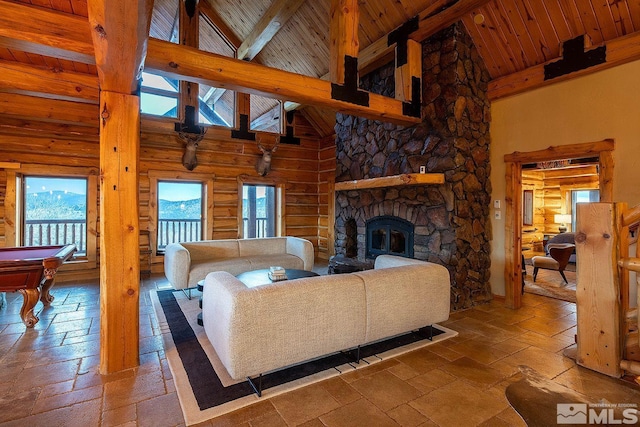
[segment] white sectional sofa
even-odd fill
[[[314,249],[312,243],[305,239],[289,236],[285,237],[245,239],[209,240],[196,242],[168,244],[165,250],[164,261],[165,275],[175,289],[185,289],[195,287],[199,281],[204,279],[207,274],[214,271],[223,271],[236,275],[247,271],[266,268],[277,265],[287,268],[312,271],[314,263]]]
[[[404,333],[448,319],[450,308],[450,278],[448,270],[441,265],[389,255],[381,255],[376,260],[374,270],[337,275],[321,276],[271,283],[250,288],[228,272],[216,272],[208,274],[205,280],[203,300],[203,318],[206,334],[231,377],[240,379],[254,376],[338,351],[349,349],[385,338]]]

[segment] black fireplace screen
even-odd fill
[[[366,221],[366,246],[367,250],[366,255],[367,258],[374,258],[382,254],[389,254],[402,256],[410,258],[414,256],[413,245],[414,225],[408,221],[392,216],[381,216]]]

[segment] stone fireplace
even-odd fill
[[[441,264],[447,267],[451,274],[452,309],[466,308],[491,298],[489,279],[491,232],[489,218],[491,186],[489,180],[489,140],[490,104],[486,94],[489,76],[470,38],[460,23],[442,31],[423,43],[423,90],[422,123],[408,128],[338,113],[336,121],[336,182],[356,180],[419,172],[424,165],[427,173],[444,173],[445,183],[436,185],[403,185],[384,188],[336,191],[335,241],[336,259],[347,258],[362,264],[371,264],[374,257],[385,251]],[[361,78],[362,89],[394,97],[393,63]]]

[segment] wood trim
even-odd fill
[[[491,101],[553,84],[593,73],[627,63],[636,60],[640,58],[640,32],[636,32],[632,34],[614,39],[602,44],[606,47],[606,62],[598,65],[593,66],[549,80],[544,80],[544,66],[559,59],[557,58],[546,62],[506,76],[495,79],[489,82],[487,95]],[[598,46],[593,46],[588,49],[594,48]]]
[[[531,163],[545,161],[549,161],[563,159],[568,159],[599,156],[598,155],[603,152],[615,150],[615,144],[613,139],[606,139],[602,141],[587,143],[570,144],[557,146],[551,146],[545,149],[529,152],[516,152],[504,155],[504,162],[510,162]]]
[[[0,169],[19,169],[21,166],[21,164],[16,162],[0,162]]]
[[[599,142],[572,144],[557,146],[552,146],[547,149],[528,152],[515,152],[504,156],[507,170],[506,174],[505,205],[505,306],[514,309],[520,308],[521,304],[520,292],[522,284],[520,274],[521,268],[522,226],[521,222],[522,190],[522,164],[543,161],[588,157],[598,157],[601,175],[599,179],[601,199],[613,194],[613,151],[615,147],[614,139],[607,139]]]
[[[17,236],[19,233],[21,212],[18,212],[19,200],[18,190],[19,186],[17,181],[20,174],[13,170],[11,170],[6,172],[6,190],[4,201],[4,211],[5,215],[4,219],[5,241],[5,245],[9,247],[19,246]]]
[[[339,182],[334,183],[334,191],[342,191],[358,189],[378,188],[387,187],[411,185],[434,184],[444,184],[444,174],[440,173],[432,173],[426,174],[412,173],[410,174],[405,174],[375,178]]]

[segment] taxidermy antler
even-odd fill
[[[269,149],[264,148],[261,143],[259,137],[257,143],[258,147],[262,153],[263,153],[256,166],[256,170],[260,176],[266,176],[269,172],[271,168],[272,155],[277,149],[280,139],[279,134],[276,138],[275,144]]]

